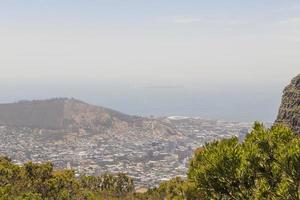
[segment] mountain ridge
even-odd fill
[[[80,129],[84,129],[93,132],[104,132],[108,130],[116,130],[119,132],[126,131],[130,129],[138,129],[140,130],[149,129],[149,124],[151,124],[151,129],[159,133],[166,134],[177,134],[177,131],[161,120],[125,114],[121,112],[108,108],[89,104],[77,99],[71,98],[54,98],[43,100],[21,101],[13,103],[0,104],[0,125],[7,126],[15,126],[35,128],[46,129],[76,131]]]

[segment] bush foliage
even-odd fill
[[[93,199],[126,199],[128,195],[132,194],[134,187],[132,179],[121,173],[113,175],[111,174],[105,174],[97,177],[87,176],[76,178],[73,170],[53,170],[53,165],[49,163],[38,164],[30,162],[26,163],[22,166],[18,166],[14,164],[6,157],[0,157],[0,200],[24,199],[33,200],[40,200],[44,199],[51,200],[69,200],[74,199],[78,200]]]
[[[190,163],[187,180],[181,180],[177,178],[161,184],[159,187],[148,191],[142,198],[147,199],[188,199],[195,200],[199,199],[208,200],[216,199],[249,200],[300,200],[300,137],[284,126],[276,125],[269,129],[265,128],[261,123],[255,123],[252,130],[247,136],[243,143],[239,143],[238,138],[225,139],[207,144],[195,151],[195,154]]]

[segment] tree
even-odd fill
[[[255,123],[252,132],[248,134],[245,140],[241,145],[236,138],[226,139],[205,145],[203,149],[196,151],[195,155],[191,162],[188,174],[190,180],[194,182],[199,192],[205,195],[205,199],[285,199],[298,200],[300,192],[300,141],[299,136],[294,134],[291,130],[281,125],[277,125],[267,130],[261,123]]]
[[[233,199],[238,195],[241,199],[244,195],[242,191],[241,193],[240,182],[242,174],[240,170],[242,165],[242,150],[236,137],[231,139],[225,139],[221,141],[206,144],[203,150],[197,152],[190,164],[190,168],[188,174],[189,178],[196,183],[198,188],[199,192],[205,192],[207,198],[216,199]]]

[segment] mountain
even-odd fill
[[[167,124],[157,119],[152,119],[124,114],[114,110],[102,107],[88,104],[79,100],[64,98],[57,98],[53,99],[28,101],[21,101],[16,103],[0,104],[0,125],[11,126],[37,128],[55,130],[74,130],[83,129],[94,132],[113,130],[125,131],[129,129],[149,129],[150,126],[153,131],[170,134],[176,134],[175,130]]]
[[[291,82],[284,90],[281,104],[280,106],[278,115],[275,123],[281,123],[286,125],[293,129],[296,133],[300,133],[300,74],[294,78]]]

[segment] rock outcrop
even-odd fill
[[[300,134],[300,74],[294,78],[291,82],[284,90],[281,104],[280,106],[278,115],[275,123],[280,123],[286,125],[292,129],[294,131],[299,134]]]

